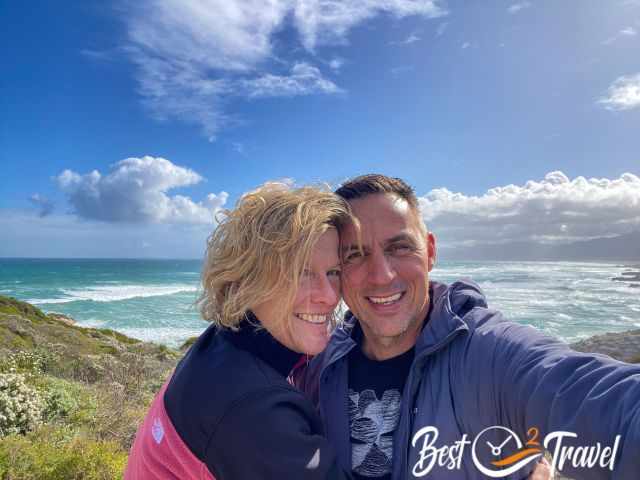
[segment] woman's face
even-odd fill
[[[329,228],[320,238],[313,249],[309,266],[301,275],[293,307],[293,313],[287,318],[283,320],[283,305],[279,299],[270,300],[254,308],[253,311],[266,329],[281,343],[293,351],[314,355],[322,351],[326,346],[330,333],[330,319],[340,299],[340,270],[338,252],[338,234],[335,228]]]

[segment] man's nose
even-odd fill
[[[369,262],[368,275],[367,279],[370,284],[379,285],[385,285],[391,282],[395,276],[395,271],[392,266],[388,257],[384,253],[380,252],[381,253],[373,253],[369,258]]]

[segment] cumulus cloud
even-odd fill
[[[54,208],[54,204],[50,200],[43,196],[37,193],[35,193],[29,197],[29,201],[35,206],[39,208],[39,215],[41,218],[49,215],[53,212]]]
[[[188,197],[181,195],[168,196],[167,192],[173,189],[197,184],[204,179],[199,174],[190,169],[178,166],[165,159],[146,156],[142,158],[128,158],[115,163],[108,174],[103,175],[96,170],[86,174],[80,174],[67,169],[54,178],[59,187],[67,196],[76,214],[85,219],[111,222],[212,224],[215,215],[225,203],[228,197],[226,191],[217,194],[210,193],[203,201],[195,202]]]
[[[558,170],[547,174],[542,181],[531,180],[522,185],[498,186],[479,196],[469,196],[462,193],[454,193],[445,188],[434,189],[419,199],[425,223],[441,238],[441,244],[447,247],[520,241],[530,241],[548,243],[559,243],[621,234],[640,229],[640,178],[630,173],[626,173],[615,179],[578,177],[572,180]]]
[[[225,104],[233,97],[286,95],[335,94],[341,89],[324,77],[318,67],[301,58],[286,59],[285,63],[292,66],[289,74],[274,70],[281,65],[274,53],[276,37],[288,22],[292,24],[304,49],[298,55],[314,53],[318,47],[330,44],[345,44],[350,30],[356,25],[381,14],[388,14],[396,18],[417,15],[433,19],[447,13],[439,0],[348,0],[337,2],[333,0],[143,0],[126,10],[128,42],[125,49],[136,66],[139,91],[153,116],[160,120],[175,119],[198,125],[210,140],[214,140],[220,128],[238,121],[232,114],[226,113]],[[248,87],[256,84],[258,92],[271,92],[263,95]],[[304,79],[300,78],[300,69],[304,69]]]
[[[511,14],[515,14],[526,8],[529,8],[533,5],[527,0],[515,3],[508,7],[507,11]]]
[[[640,107],[640,73],[628,76],[622,76],[615,80],[609,88],[606,96],[600,99],[598,103],[602,104],[607,110],[628,110]]]

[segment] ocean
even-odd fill
[[[110,328],[139,339],[177,346],[190,336],[198,335],[208,324],[200,318],[195,304],[199,291],[201,260],[25,259],[0,259],[0,294],[14,297],[33,304],[45,311],[62,313],[70,316],[83,326]],[[557,262],[440,262],[431,274],[431,279],[449,283],[462,278],[471,278],[484,289],[490,306],[503,312],[507,318],[520,323],[529,324],[569,342],[603,332],[617,332],[640,327],[640,290],[626,283],[611,280],[626,269],[621,264]]]

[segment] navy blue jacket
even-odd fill
[[[571,350],[565,343],[544,334],[532,327],[505,321],[499,312],[489,309],[480,288],[472,282],[457,282],[449,286],[432,282],[432,312],[415,345],[415,357],[403,391],[400,420],[394,436],[393,480],[403,480],[425,476],[430,479],[490,479],[475,465],[471,445],[464,446],[460,463],[445,461],[439,464],[433,448],[452,447],[466,435],[469,441],[480,438],[477,450],[478,464],[499,471],[491,464],[493,452],[484,445],[499,445],[509,437],[505,431],[490,427],[501,426],[512,430],[523,444],[537,432],[539,443],[551,432],[566,431],[577,434],[577,439],[564,439],[561,445],[613,447],[619,434],[613,472],[607,467],[575,468],[567,461],[563,470],[568,475],[585,480],[606,479],[634,480],[640,477],[640,365],[625,364],[602,355],[579,353]],[[347,407],[348,369],[348,353],[356,344],[353,335],[356,319],[348,315],[345,325],[334,333],[326,350],[314,359],[296,383],[318,405],[329,441],[337,449],[340,465],[346,469],[351,467],[351,447]],[[533,466],[531,462],[504,478],[526,478]],[[428,438],[426,455],[420,456]],[[558,442],[549,442],[552,453]]]

